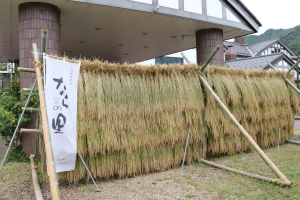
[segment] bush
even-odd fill
[[[25,101],[27,98],[28,94],[22,94],[21,96],[20,89],[20,85],[19,72],[14,72],[16,73],[12,74],[12,79],[5,87],[0,90],[0,136],[5,140],[7,147],[10,142],[18,122],[20,116],[22,112],[21,108],[24,106]],[[22,145],[22,140],[21,133],[17,132],[8,159],[10,161],[28,161],[28,159],[25,155],[22,148],[21,143]],[[23,117],[20,123],[20,128],[25,126],[31,119],[33,116],[27,113],[24,113]],[[28,106],[37,106],[37,95],[35,92],[32,97]],[[22,95],[24,101],[23,103],[19,101]]]

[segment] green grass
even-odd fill
[[[295,135],[299,135],[300,133],[300,129],[294,129],[294,133]]]
[[[216,192],[221,199],[267,199],[265,200],[274,199],[300,199],[300,162],[299,158],[300,152],[300,147],[296,145],[292,145],[282,145],[280,150],[273,148],[264,150],[267,155],[287,178],[293,183],[293,187],[284,187],[268,182],[259,180],[231,172],[219,169],[216,169],[222,174],[217,177],[210,178],[205,184],[198,183],[200,184],[196,186],[198,191],[205,190],[209,192]],[[258,155],[256,152],[245,154],[246,160],[240,159],[240,155],[228,156],[221,157],[219,158],[209,159],[210,161],[233,168],[252,173],[273,178],[277,177]],[[215,168],[202,163],[193,164],[201,168],[209,168],[213,169]]]

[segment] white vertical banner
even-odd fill
[[[80,67],[80,63],[75,63],[64,60],[55,59],[48,56],[46,56],[46,76],[45,95],[47,111],[48,122],[55,164],[57,173],[61,172],[74,170],[75,168],[77,149],[77,138],[76,136],[77,132],[76,128],[77,118],[77,86]]]

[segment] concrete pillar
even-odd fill
[[[42,29],[48,29],[48,34],[46,47],[46,53],[54,55],[60,55],[60,12],[59,8],[53,5],[45,3],[35,2],[27,2],[19,5],[19,61],[20,67],[33,68],[33,63],[34,61],[32,51],[32,44],[36,43],[40,51],[41,47],[42,37]],[[22,143],[24,151],[27,155],[34,153],[35,141],[35,133],[22,133]],[[23,88],[28,87],[33,84],[36,77],[36,73],[30,73],[20,72],[20,87]],[[35,119],[30,122],[26,128],[36,128],[36,121]]]
[[[42,29],[48,29],[47,47],[46,52],[48,54],[53,54],[60,55],[60,12],[59,8],[53,5],[45,3],[33,2],[27,2],[19,5],[19,57],[20,67],[33,68],[33,63],[32,44],[36,42],[40,51],[42,36]],[[20,79],[21,88],[26,87],[33,83],[35,78],[35,74],[20,72]]]
[[[210,65],[223,66],[224,66],[224,58],[223,37],[223,30],[221,29],[204,29],[196,32],[196,41],[197,61],[198,65],[202,65],[207,59],[212,52],[216,47],[218,44],[221,48],[220,49],[210,63]]]

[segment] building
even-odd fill
[[[172,57],[163,56],[155,58],[155,64],[179,64],[183,65],[184,63],[183,58],[177,57]]]
[[[244,37],[235,38],[235,42],[230,42],[224,41],[225,55],[225,65],[228,65],[230,67],[242,69],[263,70],[270,70],[269,63],[279,70],[288,71],[299,59],[299,55],[294,51],[286,44],[279,38],[254,44],[244,44]],[[294,78],[297,83],[299,88],[299,74],[300,70],[299,65],[295,69],[295,76]]]
[[[21,67],[33,68],[32,44],[36,42],[39,48],[41,44],[41,29],[48,29],[46,54],[65,54],[71,57],[85,57],[90,58],[94,57],[115,62],[137,62],[189,49],[196,48],[198,65],[203,63],[218,44],[221,48],[210,64],[224,66],[223,40],[229,39],[257,32],[261,24],[241,0],[44,0],[40,2],[29,0],[0,0],[1,21],[0,26],[0,62],[7,62],[11,60]],[[35,74],[20,72],[20,84],[21,88],[27,87],[34,82]],[[34,134],[26,133],[23,137],[23,143],[31,146],[24,149],[27,154],[33,153]],[[36,123],[32,123],[29,128],[34,128]]]

